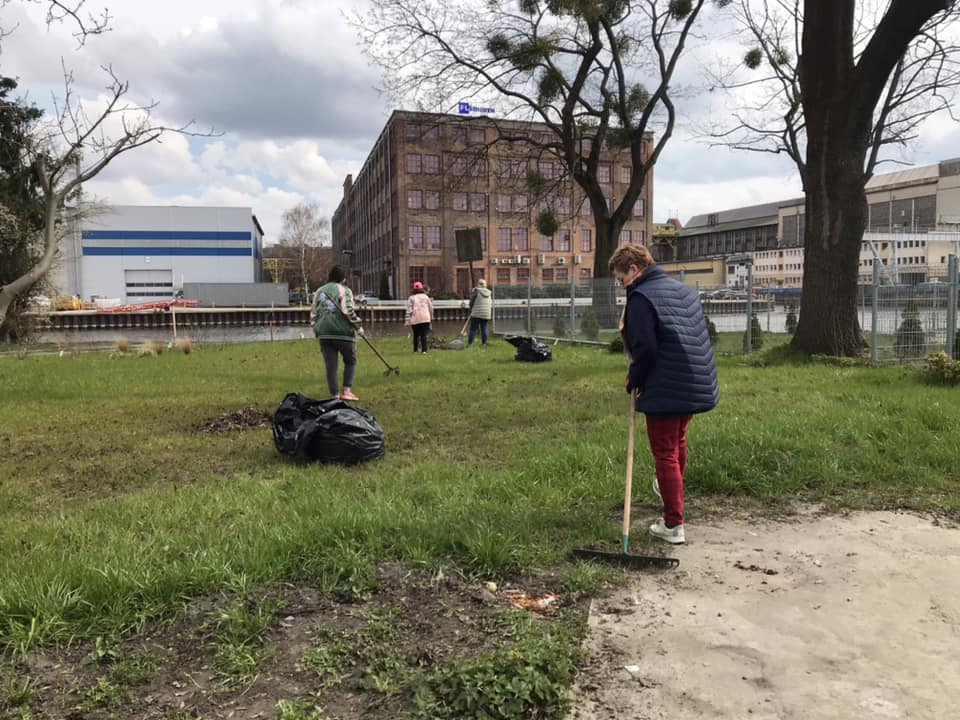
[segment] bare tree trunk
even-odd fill
[[[58,247],[58,241],[56,225],[56,218],[63,196],[59,193],[47,191],[44,236],[44,254],[38,263],[27,272],[8,284],[0,288],[0,328],[4,327],[7,315],[17,297],[31,288],[49,271],[55,258]]]

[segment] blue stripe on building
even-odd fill
[[[227,248],[205,247],[201,248],[181,247],[85,247],[83,249],[83,256],[252,256],[252,248],[233,247]]]
[[[235,241],[242,240],[251,240],[252,232],[236,231],[145,231],[123,230],[87,230],[82,232],[82,239],[99,240],[107,239],[114,240],[229,240]]]

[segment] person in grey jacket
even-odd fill
[[[650,527],[652,535],[674,544],[685,543],[683,511],[684,475],[688,457],[686,435],[692,415],[712,410],[719,402],[718,380],[712,347],[697,292],[668,275],[655,262],[645,246],[628,244],[619,248],[610,259],[609,267],[627,290],[627,299],[621,319],[621,332],[629,364],[625,390],[634,397],[636,410],[645,414],[648,439],[657,469],[652,487],[663,503],[663,517]]]
[[[477,285],[471,294],[469,307],[471,311],[470,318],[470,326],[468,338],[468,346],[473,344],[479,328],[482,344],[485,348],[488,344],[487,323],[492,317],[492,292],[487,288],[485,279],[481,278],[477,281]]]

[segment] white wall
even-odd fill
[[[108,212],[85,221],[82,226],[82,254],[79,260],[80,295],[87,300],[93,295],[139,302],[148,301],[153,297],[168,297],[186,282],[215,283],[252,283],[257,277],[259,234],[253,221],[251,208],[239,207],[113,206]],[[127,287],[128,270],[141,271],[168,271],[173,287]],[[76,265],[71,267],[72,248],[64,248],[61,275],[66,278],[76,277]],[[154,272],[143,277],[161,277],[163,273]]]

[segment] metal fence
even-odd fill
[[[878,260],[873,272],[873,282],[859,285],[857,305],[860,325],[869,348],[870,360],[881,363],[904,363],[920,361],[930,353],[942,350],[955,359],[960,359],[960,332],[958,328],[958,257],[950,255],[946,266],[928,268],[927,275],[947,280],[909,285],[892,283]],[[623,290],[611,278],[544,286],[522,286],[494,287],[494,308],[493,331],[503,333],[531,334],[539,337],[608,343],[618,337],[617,328],[624,297]],[[768,345],[753,335],[771,335],[780,342],[786,342],[794,330],[801,313],[799,290],[773,292],[753,286],[751,270],[744,288],[712,297],[705,294],[702,298],[703,310],[719,335],[718,351],[724,354],[747,353]]]

